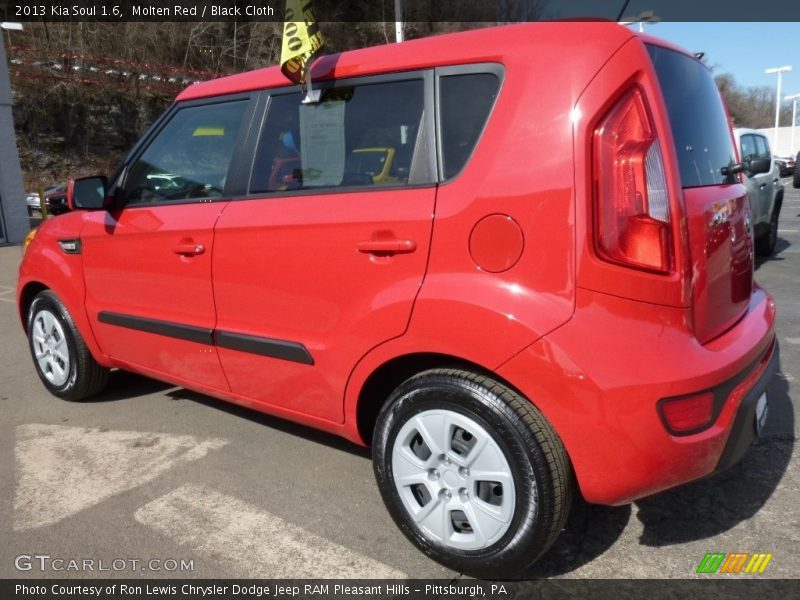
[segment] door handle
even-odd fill
[[[205,252],[205,248],[203,244],[200,244],[193,241],[182,241],[172,248],[174,253],[184,256],[191,256],[203,254]]]
[[[380,240],[366,240],[357,243],[356,247],[359,252],[364,253],[380,255],[391,255],[409,253],[414,252],[418,246],[414,240],[392,239],[382,239]]]
[[[764,189],[768,186],[767,185],[766,183],[762,183],[761,185],[760,183],[760,189]]]

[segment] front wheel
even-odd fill
[[[385,504],[400,530],[427,555],[454,570],[482,578],[513,577],[540,557],[556,539],[564,525],[572,498],[573,480],[568,458],[561,442],[542,414],[525,398],[488,377],[454,369],[434,369],[410,378],[393,393],[379,416],[374,436],[373,453],[375,475]]]
[[[30,349],[37,373],[45,386],[52,394],[67,400],[81,400],[102,391],[106,386],[109,375],[109,369],[102,367],[95,361],[66,308],[56,295],[49,291],[42,291],[34,299],[28,311],[27,329]]]

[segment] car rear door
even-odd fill
[[[266,116],[259,137],[252,142],[255,159],[246,193],[227,207],[216,225],[213,271],[217,321],[215,340],[224,371],[234,393],[250,401],[332,422],[343,420],[343,391],[350,372],[360,358],[379,343],[402,334],[408,325],[413,301],[421,285],[427,261],[436,194],[431,72],[421,72],[339,82],[325,90],[320,104],[304,106],[295,88],[268,93]],[[364,149],[384,148],[382,162],[361,160]]]
[[[175,107],[159,128],[128,163],[114,192],[122,204],[112,210],[89,213],[81,235],[86,291],[86,307],[99,346],[121,366],[179,382],[187,382],[212,389],[228,390],[211,338],[216,319],[211,279],[214,225],[227,202],[228,173],[238,146],[240,133],[252,107],[249,96],[196,102]]]

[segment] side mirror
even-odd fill
[[[772,160],[768,158],[751,159],[747,165],[747,171],[749,175],[754,175],[758,174],[767,173],[771,170],[772,166]]]
[[[67,205],[72,210],[80,209],[89,210],[97,210],[104,209],[107,192],[107,178],[103,176],[91,176],[68,181],[66,196]]]

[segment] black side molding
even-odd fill
[[[238,333],[215,330],[188,325],[106,311],[102,311],[97,315],[100,322],[136,330],[194,342],[211,346],[215,346],[314,366],[314,360],[306,348],[300,343]]]
[[[213,335],[215,345],[225,348],[311,365],[315,364],[313,358],[305,347],[299,343],[224,331],[214,330]]]
[[[132,329],[204,344],[213,345],[213,330],[204,328],[145,318],[104,311],[102,311],[97,315],[100,322]]]

